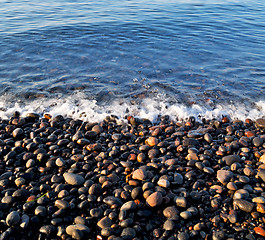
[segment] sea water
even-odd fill
[[[121,1],[93,0],[89,1],[73,0],[52,0],[38,1],[16,0],[12,1],[0,0],[0,118],[6,118],[18,110],[23,114],[30,112],[58,114],[70,117],[93,121],[101,120],[107,115],[113,114],[121,118],[129,114],[154,120],[160,115],[169,115],[174,119],[184,119],[189,116],[215,118],[227,115],[232,118],[243,119],[248,117],[254,119],[265,115],[265,2],[260,0],[181,0],[149,1],[129,0]]]

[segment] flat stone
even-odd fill
[[[229,182],[233,176],[233,173],[231,171],[227,170],[218,170],[217,173],[217,179],[223,184],[225,184]]]
[[[64,173],[63,176],[66,182],[71,185],[82,185],[85,181],[84,177],[80,175],[72,173]]]
[[[17,211],[13,211],[7,215],[6,220],[6,224],[11,227],[12,226],[13,226],[19,223],[20,221],[20,216],[18,212]]]
[[[226,164],[226,165],[230,166],[231,165],[235,162],[240,162],[241,160],[239,156],[237,155],[229,155],[222,158],[222,159]]]

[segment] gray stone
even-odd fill
[[[165,208],[163,212],[163,215],[167,218],[174,220],[178,220],[179,217],[178,216],[179,212],[175,206],[170,206],[166,208]]]
[[[70,207],[69,203],[67,201],[63,200],[56,200],[54,205],[60,209],[66,209]]]
[[[103,229],[106,228],[110,227],[112,224],[112,222],[110,218],[106,216],[104,217],[99,221],[98,220],[97,226]]]
[[[133,239],[136,235],[136,233],[134,229],[129,227],[128,227],[124,229],[123,230],[121,234],[121,237],[125,240],[129,240]]]
[[[66,182],[71,185],[82,185],[85,181],[84,177],[80,175],[72,173],[64,173],[63,176]]]
[[[27,228],[29,223],[29,219],[30,219],[28,215],[24,214],[23,214],[21,218],[21,221],[20,226],[22,229],[26,229]]]
[[[265,182],[265,169],[259,169],[258,176],[260,178],[264,181],[262,182]]]
[[[179,207],[186,208],[187,206],[187,201],[185,197],[175,197],[174,202],[175,200],[176,205]]]
[[[233,173],[231,171],[227,170],[218,170],[217,173],[217,178],[222,184],[226,184],[230,181],[233,176]]]
[[[86,235],[90,233],[90,232],[89,228],[85,225],[81,224],[74,224],[76,225],[71,225],[67,226],[66,231],[67,234],[69,235],[74,239],[81,239]]]
[[[17,211],[13,211],[7,215],[6,220],[6,224],[11,227],[12,226],[13,226],[19,223],[20,221],[20,216],[18,212]]]
[[[46,225],[42,226],[39,230],[40,232],[46,234],[46,235],[50,235],[57,229],[52,225]]]
[[[264,118],[260,118],[256,120],[256,126],[260,128],[265,128],[265,119]]]
[[[181,232],[177,235],[178,239],[179,240],[189,240],[190,238],[189,234],[185,232]]]
[[[184,219],[186,220],[192,217],[192,213],[189,211],[184,211],[180,213],[180,216]]]
[[[245,200],[241,199],[235,199],[233,203],[234,205],[238,207],[243,211],[247,212],[251,212],[254,206],[254,204]]]
[[[175,226],[175,223],[170,219],[168,219],[164,222],[163,227],[164,229],[170,231],[174,230]]]
[[[229,155],[222,158],[222,159],[226,164],[226,165],[230,166],[231,165],[235,162],[240,162],[241,160],[239,156],[237,155]]]
[[[120,210],[122,211],[126,211],[135,210],[137,207],[136,203],[133,201],[129,201],[125,203],[121,206]]]

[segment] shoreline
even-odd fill
[[[200,123],[193,117],[181,122],[175,122],[167,116],[162,116],[156,126],[149,120],[129,116],[121,122],[114,116],[108,116],[101,122],[87,122],[46,114],[41,118],[38,114],[30,113],[24,118],[16,111],[9,120],[0,120],[0,199],[0,228],[1,240],[8,239],[130,239],[177,239],[181,240],[196,239],[254,239],[265,236],[265,220],[262,216],[265,212],[265,119],[261,118],[254,120],[247,119],[230,121],[227,117],[217,120],[204,120]]]

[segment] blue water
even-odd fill
[[[144,1],[135,0],[119,1],[93,0],[88,2],[79,0],[57,0],[35,1],[18,0],[12,1],[0,0],[0,96],[4,97],[2,105],[8,105],[10,101],[24,103],[36,99],[42,100],[66,98],[81,92],[84,99],[94,99],[102,105],[120,99],[129,101],[146,98],[157,98],[159,102],[168,100],[173,104],[180,103],[186,105],[197,103],[227,104],[246,103],[251,105],[264,100],[265,78],[265,1],[188,0]]]

